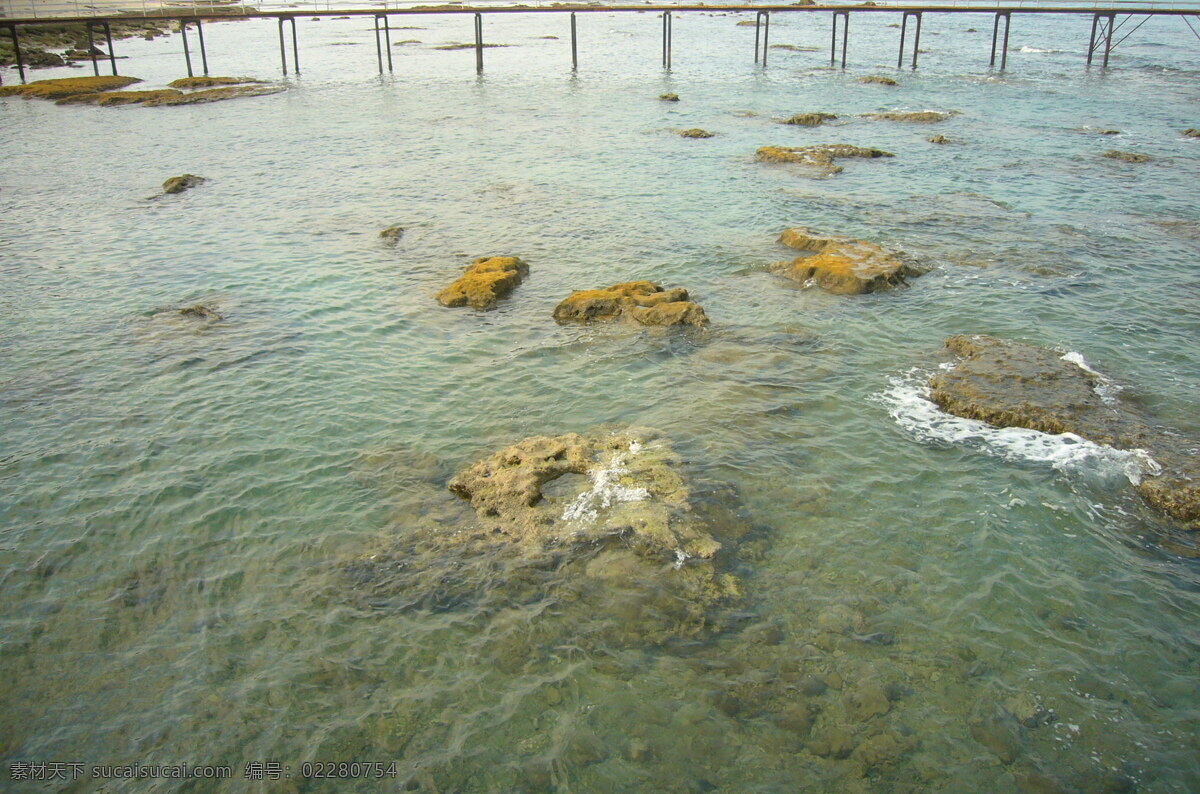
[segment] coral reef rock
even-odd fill
[[[206,178],[190,174],[184,174],[179,176],[169,178],[162,185],[164,194],[176,194],[207,182]]]
[[[554,309],[553,318],[560,323],[578,322],[585,323],[594,320],[607,320],[625,317],[644,325],[688,325],[701,326],[708,322],[703,308],[690,300],[687,290],[680,288],[665,290],[659,285],[646,281],[620,283],[604,289],[578,291],[571,294]]]
[[[439,292],[435,297],[440,304],[447,307],[467,306],[478,309],[492,308],[500,298],[507,296],[529,273],[528,265],[519,258],[512,256],[494,256],[476,258],[457,280]]]
[[[760,162],[775,163],[791,163],[812,168],[819,176],[831,176],[842,171],[843,167],[834,163],[837,158],[868,158],[893,157],[893,154],[879,149],[860,147],[844,144],[827,144],[805,147],[786,147],[770,146],[758,148],[755,159]]]
[[[928,142],[936,144],[947,144],[951,141],[943,135],[939,134],[927,138]]]
[[[1000,427],[1018,427],[1054,434],[1069,433],[1116,449],[1142,450],[1150,457],[1136,486],[1143,499],[1190,530],[1200,530],[1200,466],[1196,454],[1200,443],[1158,427],[1135,407],[1121,400],[1108,380],[1085,365],[1079,357],[1019,342],[979,335],[950,337],[945,347],[962,358],[952,367],[934,376],[930,382],[931,398],[943,411]]]
[[[795,227],[784,231],[778,241],[786,245],[812,254],[777,263],[769,268],[772,272],[803,284],[810,282],[836,294],[861,294],[881,291],[905,284],[907,278],[920,276],[926,271],[897,252],[891,252],[876,244],[845,237],[821,235],[802,227]]]

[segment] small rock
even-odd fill
[[[190,306],[178,310],[181,316],[207,320],[210,321],[219,321],[223,319],[223,316],[208,306],[201,304]]]
[[[210,76],[193,76],[195,77],[179,78],[169,83],[167,87],[180,89],[203,88],[208,88],[220,86],[261,83],[265,82],[254,78],[244,77]]]
[[[813,127],[819,126],[828,120],[834,120],[838,117],[833,114],[817,112],[795,114],[788,118],[781,121],[782,124]]]
[[[859,745],[852,753],[852,757],[869,769],[878,768],[895,764],[911,747],[911,742],[893,732],[889,731],[871,737]]]
[[[784,231],[779,240],[783,244],[814,254],[770,265],[770,271],[802,284],[812,283],[836,294],[860,294],[876,292],[906,284],[908,278],[921,276],[926,270],[875,244],[848,238],[816,234],[801,226]]]
[[[884,76],[872,75],[870,76],[865,76],[858,79],[858,83],[869,84],[875,84],[889,86],[898,86],[899,84],[896,80]]]
[[[1013,718],[1000,713],[985,718],[972,721],[969,726],[969,732],[973,739],[993,753],[1005,764],[1010,764],[1019,756],[1023,749],[1019,726]]]
[[[1181,134],[1186,137],[1196,138],[1200,138],[1200,129],[1189,128],[1184,130],[1183,130]]]
[[[863,114],[864,118],[875,120],[883,120],[913,123],[932,123],[944,121],[954,115],[954,112],[923,111],[890,111],[886,112]]]
[[[812,727],[813,721],[812,711],[807,702],[802,700],[787,707],[775,716],[775,723],[782,728],[803,737],[808,735]]]
[[[834,163],[837,158],[867,158],[894,157],[891,153],[882,150],[841,144],[827,144],[807,147],[788,147],[768,146],[759,148],[756,153],[756,160],[760,162],[775,163],[791,163],[810,167],[823,176],[831,176],[841,172],[843,167]]]
[[[799,691],[805,695],[814,697],[822,695],[827,691],[828,687],[825,681],[816,676],[812,676],[802,681],[799,686]]]
[[[684,130],[678,132],[679,135],[685,138],[692,138],[701,139],[714,137],[715,134],[699,128],[692,128]]]
[[[1145,163],[1151,161],[1151,157],[1145,154],[1116,150],[1109,150],[1102,153],[1103,157],[1129,163]]]
[[[938,134],[927,139],[929,143],[940,144],[947,144],[951,142],[947,139],[944,135]]]
[[[509,256],[481,257],[474,260],[457,280],[434,296],[440,304],[447,307],[458,307],[467,306],[477,309],[493,308],[499,299],[509,294],[528,275],[529,267],[520,258]]]
[[[865,722],[875,717],[885,715],[890,709],[891,705],[886,692],[882,686],[874,682],[867,682],[860,685],[845,697],[845,705],[850,716],[858,722]]]
[[[379,237],[388,239],[394,242],[399,240],[401,238],[405,231],[404,227],[397,225],[392,225],[379,232]]]
[[[207,182],[206,178],[190,174],[183,174],[183,175],[170,178],[163,183],[162,187],[165,194],[175,194]]]
[[[687,290],[680,288],[665,290],[659,285],[645,281],[618,284],[601,290],[587,290],[574,292],[560,303],[552,314],[558,323],[577,322],[585,323],[595,320],[608,320],[625,316],[643,325],[674,325],[685,324],[699,326],[708,322],[703,309],[689,299]]]
[[[843,726],[835,725],[828,729],[824,734],[810,742],[808,746],[813,753],[821,757],[846,758],[854,751],[855,745],[852,734]]]
[[[1110,129],[1100,129],[1095,132],[1100,135],[1116,135],[1120,134],[1120,130]]]
[[[674,93],[665,93],[660,95],[659,95],[658,99],[662,101],[672,102],[676,102],[680,101],[678,94]]]

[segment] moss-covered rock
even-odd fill
[[[691,128],[689,129],[679,130],[678,133],[682,138],[704,139],[714,137],[715,134],[700,128]]]
[[[172,106],[201,104],[239,98],[264,96],[279,93],[286,90],[285,86],[273,85],[238,85],[218,88],[213,88],[163,97],[142,103],[147,107],[156,106]]]
[[[681,100],[677,93],[666,93],[659,95],[658,99],[662,101],[671,102],[677,102]]]
[[[93,104],[101,106],[118,106],[143,103],[164,97],[176,95],[182,93],[172,89],[161,89],[157,90],[133,91],[113,91],[69,96],[56,100],[56,104],[62,105],[73,104]]]
[[[1149,155],[1138,153],[1119,150],[1108,150],[1102,153],[1103,157],[1129,163],[1144,163],[1149,162],[1153,159]]]
[[[212,76],[194,76],[174,80],[167,85],[172,88],[183,89],[205,88],[234,85],[249,84],[257,84],[265,82],[257,79],[246,77]]]
[[[881,120],[911,123],[934,123],[944,121],[957,114],[952,111],[947,112],[931,111],[890,111],[886,112],[862,114],[865,119]]]
[[[874,84],[894,87],[900,85],[897,81],[888,77],[876,75],[871,75],[858,78],[858,83],[869,84]]]
[[[1179,522],[1185,529],[1200,530],[1200,466],[1193,452],[1198,444],[1171,431],[1161,430],[1135,407],[1113,398],[1096,373],[1058,352],[1023,343],[978,335],[947,338],[946,347],[961,358],[953,367],[934,376],[930,381],[931,399],[946,412],[999,427],[1020,427],[1052,434],[1071,433],[1091,441],[1120,449],[1145,450],[1162,472],[1156,475],[1152,466],[1136,485],[1144,501]]]
[[[798,113],[780,121],[782,124],[813,127],[822,125],[826,121],[838,119],[836,115],[822,112]]]
[[[29,98],[37,98],[54,100],[77,95],[94,93],[119,89],[142,81],[137,78],[121,76],[100,76],[96,77],[77,77],[41,80],[22,85],[0,86],[0,96],[20,95]]]
[[[435,297],[440,304],[447,307],[458,307],[467,306],[477,309],[488,309],[494,307],[498,300],[508,295],[529,273],[528,265],[519,258],[510,256],[481,257],[474,260],[457,280],[439,292]]]
[[[176,194],[207,182],[206,178],[190,174],[184,174],[179,176],[168,178],[162,185],[164,194]]]
[[[770,146],[758,148],[755,159],[760,162],[773,163],[789,163],[807,167],[820,176],[831,176],[841,172],[844,168],[834,162],[839,158],[867,158],[894,157],[891,153],[879,149],[840,144],[828,144],[802,147],[786,147]]]
[[[881,291],[905,284],[908,278],[920,276],[927,271],[896,252],[891,252],[876,244],[845,237],[818,234],[804,227],[796,227],[784,231],[779,239],[782,244],[813,254],[772,265],[769,270],[801,284],[812,283],[835,294],[861,294]]]
[[[553,313],[554,319],[560,323],[601,321],[626,318],[644,325],[703,325],[708,322],[703,308],[690,300],[687,290],[680,288],[665,290],[659,285],[646,281],[620,283],[604,289],[576,291],[558,304]]]

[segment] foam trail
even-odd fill
[[[619,477],[627,472],[625,455],[615,455],[608,467],[596,470],[591,475],[593,485],[590,489],[579,494],[565,509],[562,515],[563,520],[577,520],[594,521],[598,516],[598,511],[619,503],[646,500],[650,495],[646,488],[623,486],[616,483]],[[639,442],[632,441],[629,452],[635,454],[643,448]]]
[[[954,416],[943,411],[929,399],[929,373],[915,369],[905,374],[889,378],[889,388],[875,396],[901,428],[922,443],[963,444],[1003,459],[1048,464],[1062,473],[1087,472],[1104,476],[1123,476],[1136,486],[1145,474],[1158,474],[1162,469],[1144,449],[1124,450],[1094,443],[1072,433],[1055,435],[1022,428],[995,428],[981,421]]]
[[[1107,405],[1115,407],[1117,403],[1116,395],[1124,388],[1088,365],[1081,353],[1069,351],[1060,357],[1063,360],[1076,365],[1095,378],[1093,389],[1099,398]]]

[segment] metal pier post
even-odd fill
[[[755,63],[761,63],[764,68],[767,64],[767,52],[769,44],[769,32],[770,14],[766,11],[758,11],[756,14],[755,26],[756,30],[755,39]],[[760,26],[762,29],[762,39],[761,60],[759,55],[760,49]]]
[[[383,74],[383,52],[385,48],[387,52],[388,72],[394,72],[390,41],[390,28],[388,18],[386,14],[376,14],[374,18],[375,32],[379,73]],[[382,48],[380,36],[381,30],[384,35]],[[383,22],[383,28],[379,27],[381,19]]]
[[[94,75],[98,77],[99,75],[98,63],[95,54],[95,50],[93,34],[93,23],[89,21],[86,26],[88,37],[88,50],[94,71]]]
[[[1004,22],[1004,34],[1001,51],[1001,60],[1000,71],[1006,70],[1006,64],[1010,27],[1011,21],[1010,16],[1010,12],[997,12],[994,19],[990,66],[995,67],[997,43],[1000,20],[1003,16]]]
[[[849,11],[834,11],[832,19],[831,46],[831,51],[830,66],[835,65],[836,60],[837,38],[837,20],[839,16],[843,16],[843,31],[841,57],[841,68],[846,68],[848,35]]]
[[[11,24],[6,27],[8,27],[13,45],[15,60],[22,84],[26,83],[26,75],[20,48],[16,24]]]
[[[200,19],[196,18],[195,22],[201,50],[202,64],[203,73],[207,76],[209,72],[207,61],[205,41],[204,38],[202,23]]]
[[[185,57],[188,75],[189,78],[194,76],[186,32],[187,22],[181,19],[179,22],[183,48]],[[285,66],[285,75],[286,73],[286,64]]]
[[[480,74],[484,73],[484,15],[476,11],[475,14],[475,71]]]
[[[284,32],[284,22],[288,21],[291,25],[293,49],[293,64],[295,72],[298,76],[300,72],[298,54],[298,41],[296,27],[295,18],[290,16],[281,16],[278,20],[281,60],[283,73],[286,77],[288,73]]]
[[[912,69],[917,68],[917,64],[919,49],[920,34],[922,22],[922,12],[918,11],[905,11],[902,18],[901,31],[900,46],[897,64],[897,68],[901,68],[903,64],[906,36],[907,24],[910,16],[915,17],[916,21],[916,26],[912,62]]]
[[[664,11],[662,15],[663,25],[663,41],[662,64],[664,69],[671,70],[672,48],[672,38],[673,34],[672,27],[672,15],[670,11]]]
[[[1099,43],[1097,36],[1098,30],[1104,42],[1104,56],[1103,67],[1108,68],[1115,23],[1115,14],[1111,13],[1104,14],[1095,13],[1093,19],[1087,58],[1087,65],[1092,65],[1094,55]]]
[[[577,44],[576,13],[571,11],[570,18],[571,40],[572,66],[573,71],[577,71],[578,67]]]

